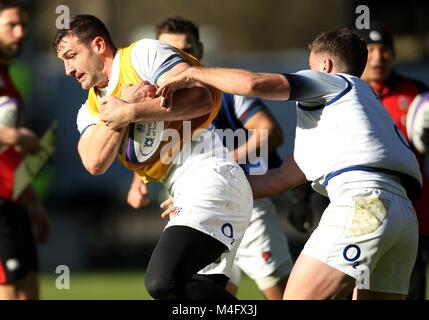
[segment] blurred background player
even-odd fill
[[[23,107],[21,97],[11,80],[8,69],[9,61],[20,53],[26,37],[26,28],[28,17],[26,9],[17,1],[0,1],[0,299],[38,299],[39,295],[37,250],[31,224],[35,224],[37,231],[37,240],[43,242],[47,240],[49,233],[49,224],[44,206],[31,186],[26,188],[16,202],[11,199],[14,186],[14,174],[21,161],[26,154],[34,154],[40,149],[38,137],[27,128],[21,127]]]
[[[242,270],[254,281],[267,299],[274,299],[281,300],[289,273],[293,264],[286,236],[277,217],[276,209],[271,200],[266,198],[255,200],[250,224],[247,229],[237,252],[231,277],[227,287],[231,293],[236,294],[240,280]],[[236,96],[229,94],[223,94],[221,107],[217,116],[212,123],[217,129],[247,129],[255,129],[257,133],[248,137],[256,143],[244,144],[234,150],[234,160],[245,159],[248,151],[248,146],[254,146],[259,149],[261,143],[268,143],[269,157],[268,168],[275,168],[281,165],[281,160],[275,149],[283,143],[283,134],[280,126],[265,104],[259,98]],[[200,40],[198,27],[191,21],[180,17],[170,17],[156,26],[156,34],[158,39],[188,53],[201,60],[203,56],[203,45]],[[129,203],[135,208],[147,203],[145,196],[148,191],[140,178],[135,176],[129,194]],[[258,129],[265,129],[269,132],[268,141],[262,141]],[[249,174],[250,162],[240,166]],[[254,171],[258,166],[253,166]]]
[[[427,86],[419,81],[405,77],[399,74],[394,70],[395,58],[395,53],[393,36],[389,30],[385,26],[380,23],[371,23],[371,29],[363,29],[360,32],[367,44],[368,50],[368,58],[366,67],[362,75],[362,79],[368,82],[379,97],[382,103],[390,114],[401,131],[408,138],[406,128],[406,118],[409,107],[416,95],[428,90]],[[419,248],[416,263],[412,275],[410,285],[409,299],[425,300],[426,284],[427,261],[429,254],[429,183],[426,172],[424,155],[419,153],[413,146],[413,150],[418,160],[423,178],[423,185],[422,194],[419,201],[415,205],[416,211],[419,223]]]

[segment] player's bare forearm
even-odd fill
[[[141,102],[135,103],[131,105],[134,114],[132,122],[143,121],[159,121],[190,120],[204,115],[211,112],[213,105],[212,97],[210,92],[206,87],[200,86],[196,86],[191,88],[183,89],[176,91],[173,96],[171,108],[160,107],[161,97],[153,99],[147,99]]]
[[[252,134],[249,134],[249,137],[247,141],[239,146],[234,150],[234,160],[241,164],[241,163],[245,163],[247,158],[251,155],[255,155],[260,154],[261,146],[267,145],[269,137],[260,134],[259,130],[256,130],[256,132],[252,132]]]
[[[136,188],[140,186],[142,182],[142,180],[140,176],[136,173],[133,174],[133,179],[130,186],[130,190],[132,188]]]
[[[263,148],[268,144],[268,154],[270,154],[280,146],[283,142],[283,132],[280,126],[274,117],[268,109],[256,112],[253,116],[244,123],[244,128],[250,130],[252,134],[249,138],[246,145],[238,147],[237,150],[239,155],[243,153],[246,150],[241,150],[247,148],[247,152],[254,154],[259,153],[261,149],[264,150],[267,150]]]
[[[163,121],[188,120],[199,117],[210,112],[213,107],[213,102],[211,94],[209,90],[203,86],[195,86],[191,88],[179,90],[173,94],[171,102],[169,98],[169,106],[162,106],[161,101],[163,97],[145,99],[134,103],[129,103],[119,98],[111,96],[104,97],[101,102],[100,109],[100,119],[105,123],[107,127],[113,130],[126,127],[129,123],[143,121]]]
[[[269,197],[280,194],[289,190],[288,186],[281,180],[282,176],[278,169],[274,169],[272,170],[268,170],[265,175],[248,175],[247,177],[251,186],[254,198],[256,199],[260,198]]]
[[[259,73],[255,73],[242,69],[193,67],[185,71],[191,81],[198,81],[228,93],[245,96],[258,96],[266,99],[279,100],[288,100],[290,93],[290,88],[287,80],[282,74]]]
[[[104,173],[111,165],[115,159],[118,150],[123,136],[127,128],[123,128],[116,130],[111,130],[103,124],[99,125],[94,125],[88,128],[79,141],[78,147],[78,151],[84,166],[89,173],[93,175],[99,175]]]
[[[141,178],[138,174],[135,173],[127,196],[127,203],[132,207],[136,209],[138,209],[150,203],[150,201],[147,196],[148,196],[148,188],[143,182]]]
[[[252,188],[254,199],[277,195],[285,192],[305,183],[307,181],[304,174],[299,168],[294,160],[293,156],[289,156],[286,160],[283,161],[282,165],[278,168],[270,170],[264,175],[248,175],[247,177]]]

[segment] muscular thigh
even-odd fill
[[[404,281],[399,281],[394,275],[393,269],[402,268],[404,277],[409,277],[410,262],[415,256],[415,240],[412,231],[416,229],[415,215],[409,200],[389,192],[377,189],[359,189],[349,191],[344,198],[332,202],[322,216],[321,222],[304,247],[303,253],[355,279],[358,289],[402,294],[404,290]],[[389,283],[388,287],[381,284]]]

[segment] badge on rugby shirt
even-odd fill
[[[152,156],[156,155],[163,139],[164,127],[164,121],[157,121],[147,122],[141,121],[143,122],[132,123],[129,125],[126,133],[123,138],[121,145],[118,151],[119,156],[124,160],[133,164],[144,164],[151,160]]]
[[[264,260],[267,264],[271,264],[273,262],[272,255],[271,251],[263,251],[261,255]]]

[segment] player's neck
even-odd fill
[[[115,48],[110,56],[110,53],[105,59],[104,67],[102,71],[102,80],[98,86],[97,84],[97,89],[102,89],[107,87],[112,76],[112,71],[114,59],[117,51]]]

